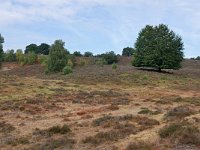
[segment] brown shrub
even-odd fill
[[[178,123],[173,123],[162,128],[159,132],[160,137],[163,138],[167,138],[171,140],[173,142],[180,144],[193,144],[199,146],[200,146],[200,133],[199,129],[195,126],[187,123],[181,122],[176,122]]]
[[[0,133],[9,133],[15,130],[15,127],[12,125],[5,122],[0,122]]]
[[[194,114],[194,110],[193,112],[188,106],[179,106],[177,107],[176,107],[167,112],[166,116],[165,114],[165,119],[170,120],[178,119],[182,119],[183,118],[191,115]]]
[[[132,142],[134,143],[130,143],[126,149],[127,150],[153,150],[153,144],[144,142]]]

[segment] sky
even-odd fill
[[[121,54],[123,48],[128,47],[134,47],[134,44],[138,36],[139,31],[147,25],[167,24],[172,30],[183,38],[185,57],[189,58],[192,57],[200,56],[199,44],[200,38],[200,0],[118,0],[0,0],[0,34],[5,38],[4,50],[11,49],[25,49],[26,46],[32,43],[38,44],[43,43],[52,44],[56,39],[61,39],[65,42],[65,46],[70,52],[77,51],[83,52],[90,51],[96,54],[102,53],[113,50],[118,54]]]

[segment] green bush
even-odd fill
[[[65,44],[62,40],[56,40],[52,46],[50,48],[49,57],[47,61],[47,65],[46,72],[61,72],[66,65],[67,63],[67,51],[64,47],[64,43]]]
[[[24,59],[24,55],[22,50],[20,49],[19,48],[16,52],[16,59],[18,62],[22,62]]]
[[[48,56],[44,55],[38,55],[38,62],[43,65],[46,65],[47,63]]]
[[[112,69],[115,70],[117,69],[117,64],[115,63],[112,64]]]
[[[95,63],[96,63],[96,65],[103,67],[103,66],[107,64],[108,63],[104,60],[106,59],[98,58],[100,59],[97,59]]]
[[[9,50],[5,53],[4,57],[4,61],[9,62],[17,61],[16,60],[16,56],[14,52],[14,50]]]
[[[31,65],[35,63],[36,63],[37,58],[37,54],[36,56],[35,52],[29,51],[31,52],[27,52],[29,53],[25,55],[24,62],[26,64]]]
[[[117,55],[112,51],[111,51],[109,52],[108,52],[104,54],[103,54],[99,56],[107,62],[107,64],[111,64],[119,62],[118,61]]]
[[[66,57],[68,61],[67,62],[67,66],[71,66],[73,68],[75,65],[76,67],[76,59],[74,55],[70,54],[66,56]]]
[[[70,66],[72,69],[74,66],[74,64],[70,58],[67,63],[67,66]]]
[[[86,62],[87,61],[81,60],[80,65],[80,66],[84,67],[82,66],[85,66]]]
[[[69,66],[67,66],[63,68],[63,74],[66,75],[67,75],[73,72],[72,68]]]

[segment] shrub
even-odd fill
[[[34,146],[28,149],[33,150],[48,150],[61,149],[65,148],[63,149],[69,150],[73,149],[74,145],[76,144],[76,140],[72,139],[71,140],[68,136],[64,136],[64,137],[53,139],[54,138],[49,139],[44,143],[37,144],[33,145]]]
[[[96,65],[103,67],[103,66],[107,64],[106,60],[101,58],[100,58],[96,60]]]
[[[103,58],[101,59],[103,59],[108,63],[106,64],[111,64],[119,62],[118,61],[117,55],[112,51],[111,51],[109,52],[108,52],[104,54],[103,54],[99,56]]]
[[[67,52],[64,47],[64,43],[65,44],[62,40],[56,40],[52,46],[50,48],[49,57],[47,61],[47,66],[46,71],[49,72],[61,72],[66,65],[67,61]]]
[[[67,65],[72,67],[73,68],[75,65],[76,67],[76,59],[74,55],[70,55],[70,54],[66,56],[68,61],[67,60]],[[68,65],[68,63],[69,63],[69,64]],[[72,66],[72,65],[73,65],[74,66]]]
[[[19,48],[16,52],[16,59],[18,62],[22,62],[24,59],[24,55],[22,50],[20,49]]]
[[[48,56],[44,55],[38,55],[38,62],[43,65],[46,65],[47,63]]]
[[[80,65],[81,66],[85,66],[86,62],[87,61],[81,60]]]
[[[133,125],[126,123],[124,124],[120,124],[122,125],[118,128],[114,130],[110,130],[106,132],[100,132],[93,136],[86,137],[82,142],[85,143],[90,143],[96,145],[97,145],[110,141],[116,141],[120,139],[123,139],[132,134],[136,134],[137,132],[137,130]]]
[[[176,107],[172,109],[168,112],[167,113],[165,116],[165,118],[170,120],[171,119],[181,119],[185,117],[189,116],[194,113],[188,106],[180,106]]]
[[[112,69],[115,70],[117,69],[117,67],[116,63],[113,63],[112,65]]]
[[[16,60],[16,56],[14,52],[14,50],[9,50],[5,53],[4,57],[4,61],[9,62],[17,61]]]
[[[51,127],[45,130],[41,130],[36,128],[36,132],[35,130],[34,135],[50,136],[51,136],[55,134],[66,134],[70,132],[71,132],[71,130],[68,125],[64,124],[63,126],[57,126],[59,125]]]
[[[161,138],[168,138],[177,143],[182,144],[190,144],[199,145],[200,143],[200,133],[199,129],[195,126],[187,123],[181,122],[177,123],[173,123],[169,125],[167,125],[161,129],[160,128],[159,134]]]
[[[143,117],[139,122],[138,120],[138,124],[144,126],[150,126],[159,125],[160,124],[159,121],[158,121],[154,119],[150,119],[146,117]]]
[[[139,114],[151,114],[153,112],[147,108],[144,109],[142,109],[142,110],[137,113]]]
[[[70,58],[67,63],[67,67],[68,66],[72,68],[74,67],[74,64]]]
[[[6,141],[6,144],[14,146],[17,146],[19,144],[25,145],[30,143],[29,142],[28,138],[24,137],[19,137],[21,138],[11,138]]]
[[[9,133],[15,130],[15,127],[12,125],[4,122],[0,122],[0,133]]]
[[[152,150],[153,148],[153,144],[149,143],[141,142],[133,142],[132,144],[131,142],[129,146],[128,144],[128,148],[127,146],[126,150]]]
[[[35,53],[36,52],[31,51],[29,52],[27,52],[29,53],[24,55],[24,61],[23,59],[24,64],[32,65],[33,64],[36,62],[37,56]]]
[[[69,125],[64,124],[66,125],[61,126],[63,127],[59,126],[54,126],[48,129],[48,132],[54,134],[65,134],[71,131],[69,127],[67,126]]]
[[[66,75],[67,75],[73,72],[71,67],[69,66],[67,66],[63,68],[63,74]]]

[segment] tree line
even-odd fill
[[[167,25],[162,24],[155,26],[147,25],[140,31],[137,38],[134,47],[135,48],[129,47],[124,48],[122,52],[122,56],[133,56],[132,65],[136,67],[149,67],[154,68],[160,71],[163,69],[177,69],[181,68],[181,62],[184,56],[183,49],[184,51],[184,45],[181,37],[173,31],[169,29]],[[35,44],[31,44],[27,46],[23,54],[23,50],[18,50],[14,54],[14,50],[10,50],[5,53],[3,51],[3,47],[4,39],[0,34],[0,64],[3,60],[10,61],[16,60],[25,64],[31,64],[35,61],[45,61],[46,65],[46,72],[59,72],[63,70],[63,68],[71,66],[75,57],[79,57],[83,56],[88,57],[97,57],[100,59],[98,60],[100,64],[110,64],[117,63],[118,59],[114,51],[109,52],[94,56],[92,52],[86,52],[82,55],[80,51],[76,51],[71,55],[68,50],[64,48],[65,43],[61,40],[56,40],[51,46],[45,43],[43,43],[38,46]],[[40,58],[38,59],[37,55],[40,55]]]

